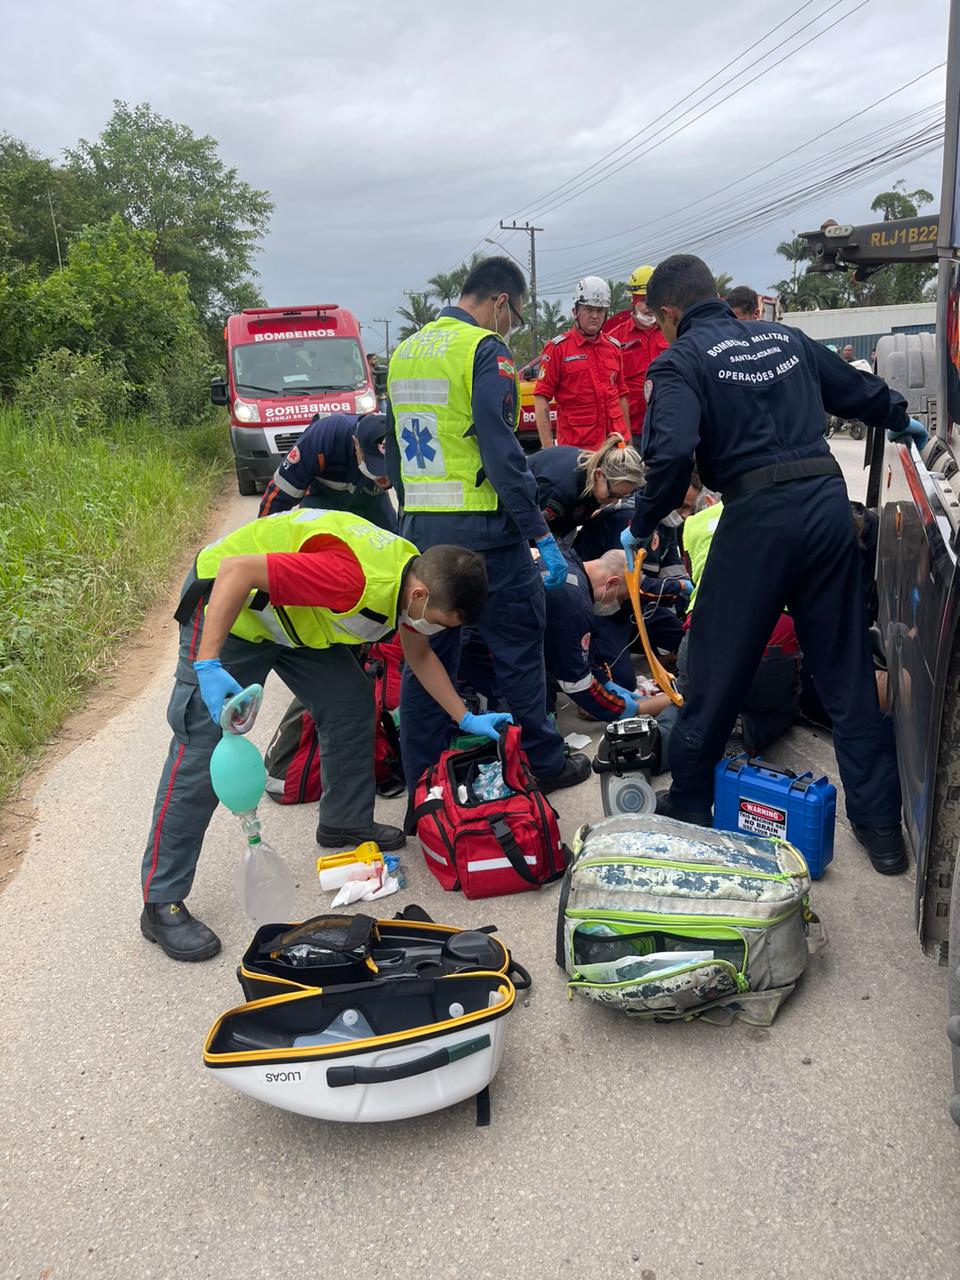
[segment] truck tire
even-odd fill
[[[239,493],[243,496],[252,496],[257,494],[258,488],[256,481],[250,476],[248,471],[240,466],[239,463],[235,463],[236,473]]]

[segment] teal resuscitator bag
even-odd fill
[[[580,828],[575,840],[559,903],[556,959],[569,976],[569,990],[634,1016],[663,1021],[700,1017],[726,1023],[737,1017],[751,1024],[769,1025],[805,969],[810,955],[826,943],[825,932],[809,905],[810,876],[802,854],[785,841],[695,826],[655,815],[619,815]]]

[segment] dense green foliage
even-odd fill
[[[153,601],[167,588],[172,562],[207,524],[211,497],[221,488],[230,454],[222,417],[210,415],[209,379],[221,357],[224,314],[260,300],[252,281],[254,254],[272,205],[219,160],[215,142],[150,111],[119,102],[97,141],[81,140],[61,164],[36,154],[20,140],[0,135],[0,797],[9,793],[32,758]]]
[[[188,127],[160,117],[146,103],[133,107],[116,100],[112,116],[96,141],[81,140],[67,155],[69,170],[96,207],[99,222],[118,214],[128,226],[151,233],[150,250],[155,267],[167,274],[184,273],[190,294],[203,322],[221,328],[224,316],[261,300],[250,282],[258,240],[265,234],[273,206],[267,194],[238,179],[236,169],[228,168],[218,156],[216,141],[208,136],[198,137]]]
[[[171,563],[199,535],[209,519],[210,499],[222,486],[228,451],[221,423],[212,421],[166,434],[147,419],[119,419],[95,429],[65,426],[62,414],[28,415],[12,408],[0,411],[0,614],[0,799],[10,792],[36,752],[74,706],[103,665],[116,656],[118,640],[138,626],[144,611],[168,588]]]
[[[170,425],[193,420],[203,406],[203,388],[214,352],[219,358],[223,320],[229,312],[261,301],[252,279],[257,240],[264,234],[272,206],[266,194],[244,183],[218,157],[214,140],[157,115],[145,103],[133,108],[116,101],[111,118],[96,141],[80,140],[61,164],[36,154],[18,139],[0,135],[0,394],[8,398],[38,360],[61,348],[121,370],[131,412],[147,411]]]

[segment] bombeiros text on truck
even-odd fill
[[[254,308],[229,317],[224,330],[226,349],[226,377],[211,381],[211,402],[227,407],[239,492],[244,495],[255,494],[269,479],[314,416],[341,412],[361,414],[376,410],[377,399],[357,320],[351,312],[332,303],[292,307]]]

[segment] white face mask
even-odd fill
[[[634,310],[634,316],[636,323],[645,328],[653,327],[657,323],[655,314],[649,312],[645,312],[635,307]]]
[[[444,625],[430,622],[425,619],[425,613],[429,603],[429,593],[424,602],[423,609],[419,618],[413,619],[406,610],[401,610],[399,614],[399,622],[409,627],[422,635],[429,636],[437,634],[446,629]]]
[[[505,333],[501,333],[500,326],[499,316],[495,309],[494,320],[494,330],[502,339],[506,344],[517,333],[522,326],[515,318],[508,303],[506,308],[509,321],[508,327]]]
[[[358,461],[358,468],[365,477],[372,481],[376,481],[379,478],[371,472],[363,461]]]
[[[593,612],[595,616],[611,616],[620,611],[620,602],[615,598],[609,601],[606,600],[606,587],[599,600],[595,600],[593,606]]]
[[[667,528],[676,528],[682,525],[683,521],[683,517],[676,510],[663,517],[660,523]]]

